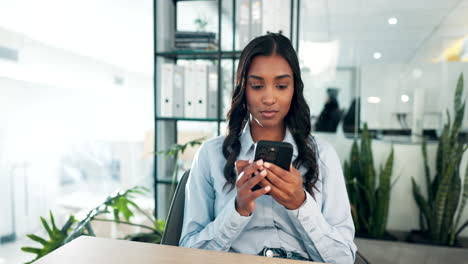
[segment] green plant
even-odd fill
[[[206,16],[202,16],[204,17],[199,17],[194,20],[194,23],[197,27],[197,31],[206,31],[206,27],[208,23],[207,20]]]
[[[372,152],[371,139],[368,129],[367,124],[365,124],[361,136],[361,145],[359,149],[356,139],[353,143],[349,161],[345,161],[344,166],[344,171],[348,193],[351,205],[352,215],[355,227],[357,233],[377,238],[384,237],[387,222],[391,187],[391,178],[393,167],[393,148],[383,168],[381,165],[378,176],[375,171]]]
[[[428,165],[427,151],[426,142],[422,143],[422,151],[424,160],[427,200],[422,194],[421,189],[412,177],[412,185],[414,198],[420,210],[420,228],[434,243],[453,246],[458,236],[464,228],[468,226],[468,220],[457,229],[468,197],[468,165],[466,169],[463,188],[461,185],[461,175],[460,164],[464,153],[468,148],[464,143],[458,140],[461,127],[464,115],[466,101],[462,102],[463,89],[463,75],[461,74],[458,80],[454,98],[454,109],[455,117],[452,124],[450,114],[447,109],[447,122],[444,126],[442,134],[439,139],[437,148],[436,161],[436,170],[434,178],[431,181],[431,172]]]
[[[37,255],[35,259],[27,263],[31,263],[40,258],[51,252],[59,247],[64,244],[65,239],[68,237],[68,232],[71,228],[72,224],[76,221],[74,217],[70,216],[68,220],[62,228],[60,229],[57,228],[52,212],[50,212],[50,226],[47,222],[43,217],[40,218],[43,226],[45,229],[49,237],[49,241],[45,239],[33,234],[28,234],[27,237],[41,244],[42,248],[25,247],[21,248],[23,251],[35,254]]]
[[[78,222],[76,221],[74,216],[70,216],[68,220],[61,229],[57,228],[52,212],[50,212],[50,226],[42,216],[41,218],[42,224],[49,236],[49,240],[33,234],[28,234],[27,237],[41,244],[43,248],[22,247],[23,251],[36,254],[36,258],[28,263],[31,263],[44,256],[63,245],[82,235],[96,236],[95,235],[91,225],[91,221],[107,221],[141,227],[150,231],[149,233],[140,233],[130,235],[123,239],[149,242],[154,243],[160,243],[164,229],[164,221],[156,220],[153,216],[148,214],[144,211],[132,200],[135,194],[145,195],[149,190],[138,186],[124,191],[118,191],[107,197],[104,202],[88,212],[85,218]],[[135,215],[135,210],[142,214],[150,220],[152,226],[141,225],[130,222],[131,217]],[[113,213],[113,219],[109,219],[97,218],[98,216]],[[123,217],[124,221],[121,219]]]
[[[36,254],[36,258],[27,263],[31,263],[44,256],[63,245],[82,235],[96,236],[91,225],[91,221],[99,221],[112,222],[140,227],[150,231],[145,232],[130,234],[122,238],[128,240],[155,243],[159,244],[161,240],[165,227],[165,221],[158,220],[144,211],[132,200],[136,194],[145,195],[149,190],[143,187],[138,186],[124,191],[117,191],[107,197],[105,201],[88,212],[85,218],[78,222],[76,221],[74,216],[70,216],[68,220],[61,229],[57,228],[52,212],[50,212],[50,224],[41,216],[41,221],[45,229],[49,236],[48,240],[33,234],[28,234],[27,237],[41,244],[42,248],[25,247],[21,248],[23,251]],[[178,155],[184,152],[187,148],[202,144],[203,137],[180,144],[174,144],[169,149],[155,153],[175,158],[172,179],[171,198],[174,191],[179,168],[178,159]],[[135,216],[135,211],[137,211],[145,216],[152,224],[152,226],[137,224],[131,222],[131,217]],[[114,218],[110,219],[98,218],[99,215],[112,214]]]
[[[176,181],[178,178],[178,174],[180,166],[178,158],[179,154],[183,154],[187,148],[188,146],[192,147],[203,144],[202,143],[204,139],[205,141],[205,137],[201,137],[203,138],[198,138],[187,142],[183,144],[173,144],[169,149],[156,152],[156,154],[162,155],[168,157],[173,158],[174,164],[174,165],[171,178],[171,188],[169,197],[173,197],[175,189],[176,185]],[[168,203],[170,203],[170,199],[169,198]]]

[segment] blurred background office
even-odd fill
[[[453,96],[460,73],[468,74],[468,0],[393,0],[297,0],[285,1],[223,0],[215,1],[132,0],[66,1],[0,0],[0,264],[25,262],[32,259],[31,254],[20,251],[20,246],[35,244],[26,238],[25,234],[43,232],[39,218],[53,211],[60,224],[71,214],[79,215],[98,204],[117,188],[125,189],[138,185],[148,187],[151,193],[137,201],[142,208],[162,219],[166,217],[170,186],[154,182],[156,178],[164,179],[171,167],[161,156],[155,165],[154,152],[166,149],[173,144],[223,134],[226,126],[225,118],[233,85],[239,50],[257,33],[264,34],[269,24],[276,23],[272,30],[280,28],[291,40],[298,53],[305,88],[304,93],[310,107],[315,136],[326,139],[335,147],[342,162],[348,160],[353,139],[360,137],[363,126],[366,122],[373,137],[375,166],[382,165],[393,147],[395,153],[392,194],[387,225],[388,230],[406,233],[419,227],[419,210],[413,198],[411,177],[420,182],[424,181],[424,164],[420,145],[424,136],[428,141],[428,157],[435,159],[437,142],[447,118],[445,114],[447,108],[453,117]],[[202,48],[216,60],[218,45],[227,54],[216,62],[206,60],[192,60],[187,53],[174,64],[188,69],[195,64],[217,72],[213,80],[207,75],[207,88],[214,80],[216,102],[220,103],[214,115],[201,117],[165,116],[162,106],[164,93],[162,69],[173,59],[168,51]],[[197,145],[179,156],[178,167],[179,174],[189,168]],[[199,32],[209,43],[193,45],[185,43],[183,32]],[[468,142],[468,110],[466,109],[459,136]],[[111,228],[100,233],[104,236],[117,237],[119,230]],[[466,152],[460,166],[465,170],[468,158]],[[468,219],[468,210],[464,210],[461,219]],[[468,237],[467,228],[459,236]],[[361,242],[363,247],[371,247],[370,243]],[[467,86],[462,98],[467,99]],[[399,248],[391,252],[398,256]],[[257,29],[255,19],[261,24]]]

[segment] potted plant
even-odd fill
[[[107,197],[105,201],[94,208],[87,213],[85,218],[78,222],[72,214],[60,229],[56,225],[54,217],[51,211],[49,224],[46,219],[41,217],[41,222],[49,237],[48,239],[39,236],[34,234],[28,234],[27,237],[41,244],[42,248],[24,247],[20,250],[35,254],[36,258],[26,264],[32,263],[38,259],[44,256],[63,245],[82,235],[96,236],[91,224],[94,221],[116,222],[115,223],[141,227],[149,232],[144,232],[129,234],[122,238],[126,240],[154,243],[160,243],[164,230],[165,222],[162,220],[155,219],[153,215],[147,213],[139,207],[133,199],[137,195],[145,195],[150,191],[143,187],[138,186],[124,191],[117,191]],[[162,151],[155,153],[174,158],[174,168],[172,177],[171,192],[170,197],[172,197],[175,189],[177,175],[179,168],[178,155],[184,152],[188,146],[192,146],[200,145],[204,138],[199,138],[183,144],[174,144],[167,150]],[[145,216],[152,225],[137,224],[130,221],[137,212]],[[110,220],[102,217],[110,214],[113,216]]]
[[[36,258],[26,264],[31,263],[44,256],[63,245],[82,235],[96,236],[91,225],[91,221],[109,221],[129,225],[143,227],[151,232],[133,234],[124,238],[128,240],[156,243],[160,242],[164,229],[164,221],[155,219],[152,215],[148,214],[137,205],[132,199],[137,195],[146,194],[148,190],[139,186],[124,191],[117,191],[106,198],[106,200],[88,212],[85,218],[78,222],[74,216],[70,216],[61,229],[56,226],[53,214],[54,213],[50,212],[50,223],[47,222],[45,218],[41,217],[41,222],[49,237],[48,239],[32,234],[28,234],[27,237],[41,244],[43,248],[24,247],[20,250],[31,253],[36,254]],[[144,215],[149,219],[153,226],[132,223],[130,220],[134,216],[136,211]],[[107,214],[112,214],[114,219],[106,219],[98,217]]]
[[[422,152],[424,159],[427,198],[424,197],[420,187],[412,177],[413,196],[420,210],[420,230],[416,231],[412,231],[408,237],[408,241],[413,242],[425,243],[450,246],[457,246],[457,239],[459,235],[468,225],[468,218],[464,223],[460,225],[461,216],[465,207],[468,196],[468,165],[465,170],[464,177],[464,185],[461,187],[461,180],[462,172],[460,166],[463,155],[468,148],[466,144],[459,140],[459,135],[464,115],[466,101],[462,102],[463,90],[463,75],[461,74],[458,80],[454,98],[454,119],[452,124],[450,115],[447,109],[447,122],[444,126],[442,134],[438,141],[436,161],[436,170],[433,178],[428,165],[426,142],[422,143]]]
[[[201,138],[195,139],[187,142],[183,144],[173,144],[169,149],[156,152],[156,154],[165,156],[167,158],[173,158],[174,164],[173,171],[172,169],[171,184],[171,188],[169,197],[173,197],[175,189],[177,183],[179,172],[181,168],[180,160],[178,159],[179,155],[184,153],[188,146],[189,147],[194,147],[202,144],[203,140],[205,140],[205,136]],[[169,207],[171,201],[169,198],[167,207]]]
[[[360,148],[356,139],[352,145],[349,162],[345,160],[344,167],[344,171],[349,199],[351,204],[351,211],[356,231],[356,236],[368,238],[375,238],[392,240],[396,240],[395,236],[390,235],[386,230],[390,198],[391,185],[391,179],[393,168],[393,147],[387,159],[384,167],[380,166],[379,174],[376,173],[373,160],[371,137],[368,130],[367,124],[365,124],[361,135]]]

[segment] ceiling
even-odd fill
[[[468,33],[468,0],[313,0],[305,1],[301,0],[300,40],[317,42],[340,40],[340,53],[338,59],[338,66],[353,66],[362,64],[385,63],[400,63],[407,64],[419,61],[428,61],[437,56],[452,42]],[[153,31],[152,0],[88,0],[74,1],[52,0],[1,0],[0,5],[0,27],[23,34],[29,37],[47,44],[88,56],[137,72],[152,73]],[[395,16],[399,22],[395,25],[388,25],[387,19]],[[376,61],[372,56],[377,51],[382,54],[382,58]]]
[[[317,0],[315,1],[301,1],[302,8],[300,30],[300,38],[309,41],[324,41],[339,40],[341,49],[338,64],[342,66],[351,66],[360,64],[385,63],[400,63],[404,64],[427,61],[441,54],[442,50],[454,41],[468,34],[468,0],[413,0],[409,1],[397,0]],[[389,25],[387,21],[391,16],[398,19],[397,25]],[[383,57],[377,61],[373,58],[373,52],[380,52]]]

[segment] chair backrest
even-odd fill
[[[189,170],[184,173],[177,186],[168,214],[166,221],[166,225],[165,230],[162,237],[161,244],[168,245],[178,246],[181,234],[183,222],[184,214],[185,193],[185,189],[190,170]]]
[[[356,256],[354,264],[370,264],[370,263],[361,253],[357,252],[356,251]]]

